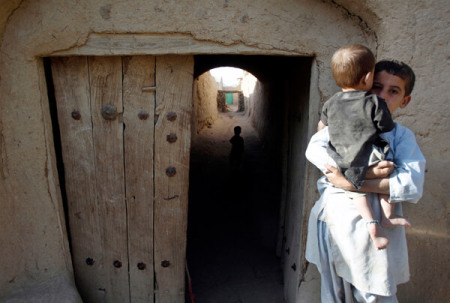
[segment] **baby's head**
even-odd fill
[[[234,131],[235,135],[240,135],[241,131],[241,127],[240,126],[236,126],[235,128],[234,126]]]
[[[373,73],[375,65],[375,57],[371,51],[365,46],[356,44],[345,46],[337,50],[332,57],[331,64],[332,73],[337,85],[344,89],[349,89],[368,90],[371,88],[373,80]]]

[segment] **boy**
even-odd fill
[[[337,169],[327,163],[328,127],[316,133],[311,139],[306,152],[306,157],[319,169],[329,171],[317,182],[320,198],[315,204],[311,211],[308,227],[308,235],[306,251],[306,259],[316,265],[321,275],[321,292],[322,302],[345,302],[353,300],[360,302],[397,302],[396,295],[397,285],[409,281],[409,266],[405,232],[402,226],[385,230],[391,243],[387,249],[379,251],[371,250],[366,239],[365,224],[354,207],[354,203],[346,195],[342,195],[342,189],[354,190],[354,186]],[[426,162],[415,140],[414,134],[408,129],[397,123],[392,131],[381,134],[382,138],[389,142],[390,148],[395,155],[395,164],[384,160],[368,170],[372,178],[363,183],[361,190],[369,193],[369,198],[375,214],[381,213],[376,193],[389,194],[391,203],[396,205],[396,214],[402,214],[401,202],[417,203],[422,195]],[[408,65],[397,61],[381,61],[376,64],[373,86],[370,92],[376,94],[385,100],[391,113],[400,108],[405,108],[411,101],[411,93],[414,86],[415,78],[413,71]]]
[[[240,136],[241,132],[241,127],[237,125],[234,129],[234,136],[228,141],[232,144],[232,148],[229,157],[232,170],[235,170],[241,168],[244,150],[244,139]]]
[[[348,45],[337,50],[332,57],[331,66],[333,76],[337,84],[343,89],[324,104],[318,128],[329,127],[330,141],[328,147],[328,153],[336,163],[340,170],[346,178],[356,189],[360,189],[365,179],[368,166],[383,160],[389,148],[388,143],[380,138],[378,134],[390,131],[394,128],[394,123],[386,103],[375,95],[366,93],[372,88],[375,64],[375,57],[367,47],[360,45]],[[348,191],[347,193],[354,202],[356,207],[365,221],[371,238],[377,250],[387,248],[389,241],[380,227],[380,221],[375,218],[366,194],[361,192]],[[379,194],[382,210],[381,225],[385,227],[396,225],[410,226],[409,221],[404,218],[393,215],[393,205],[388,203],[388,196]]]

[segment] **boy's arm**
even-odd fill
[[[307,159],[314,165],[321,170],[336,187],[353,190],[354,188],[339,171],[333,159],[328,155],[327,150],[329,139],[328,129],[326,128],[313,135],[309,143],[305,154]],[[388,177],[393,170],[393,163],[389,161],[381,161],[375,166],[369,168],[368,171],[367,178],[376,179]],[[386,191],[385,184],[386,184],[386,180],[382,182],[373,180],[367,180],[366,182],[370,187],[375,189],[378,188],[384,192]]]
[[[318,131],[319,131],[325,128],[326,126],[322,120],[320,120],[318,124],[317,132]]]
[[[417,203],[422,196],[426,161],[417,143],[413,132],[406,128],[398,124],[394,131],[395,133],[393,148],[395,165],[396,167],[394,171],[390,176],[389,181],[391,190],[390,191],[390,202],[399,202],[406,201],[412,203]]]
[[[389,177],[390,175],[394,170],[394,162],[392,162],[387,160],[383,160],[369,167],[365,176],[366,180],[371,179],[375,179]]]
[[[406,201],[412,203],[417,203],[422,196],[423,190],[425,167],[426,162],[416,142],[414,134],[408,129],[402,126],[398,125],[392,133],[394,137],[393,151],[395,155],[395,168],[388,178],[370,179],[366,179],[360,191],[367,192],[390,194],[389,202],[393,203]],[[337,168],[326,164],[325,166],[329,172],[326,174],[329,181],[336,186],[348,190],[355,190],[353,186],[344,178]]]
[[[328,128],[324,128],[313,135],[311,138],[305,153],[307,159],[314,165],[324,173],[325,173],[329,170],[326,167],[327,163],[336,167],[334,160],[328,155],[327,151],[327,147],[329,140]]]
[[[325,165],[328,170],[325,174],[327,178],[334,186],[347,190],[355,191],[368,192],[383,194],[390,194],[390,187],[389,174],[393,171],[390,169],[383,169],[379,170],[379,173],[374,173],[379,177],[372,179],[366,179],[363,184],[361,188],[358,190],[343,176],[337,168],[327,164]],[[372,168],[372,173],[378,168]]]

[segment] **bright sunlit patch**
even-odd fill
[[[217,68],[210,70],[211,74],[216,80],[219,84],[222,78],[223,84],[224,86],[228,86],[232,87],[238,85],[240,80],[243,76],[245,72],[241,69],[230,67],[219,67],[221,68]]]
[[[413,234],[423,236],[439,238],[446,239],[450,239],[450,235],[438,232],[436,232],[429,230],[418,229],[414,228],[409,228],[411,229],[406,229],[408,235],[409,234]]]

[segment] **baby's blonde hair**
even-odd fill
[[[366,74],[373,71],[375,66],[375,57],[371,51],[365,46],[357,44],[351,44],[343,47],[337,50],[332,57],[331,64],[332,73],[337,85],[342,88],[351,88],[357,85]]]

